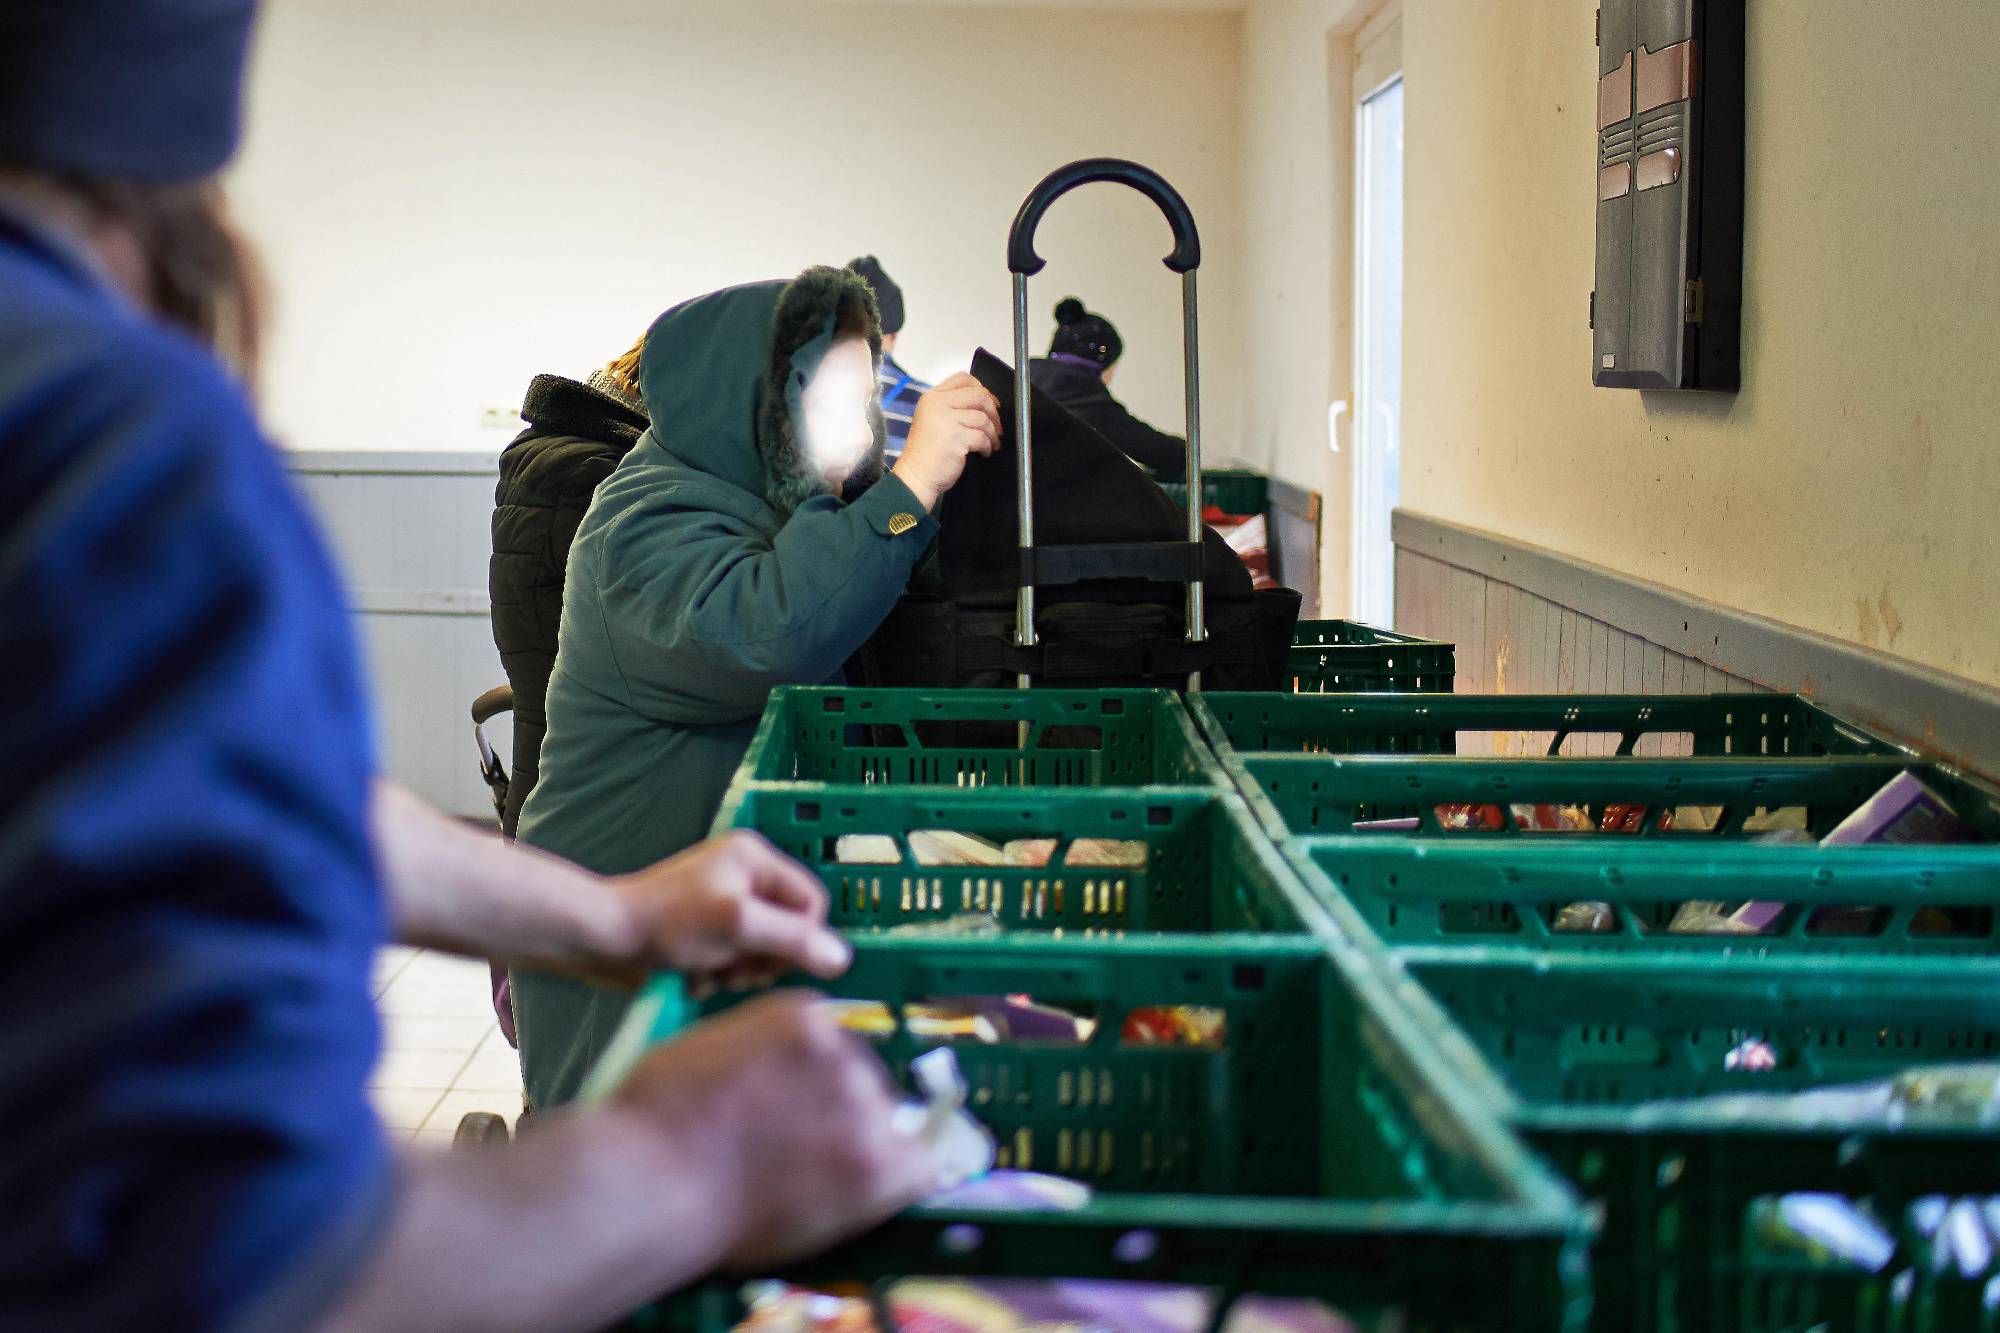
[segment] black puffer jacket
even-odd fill
[[[521,806],[536,781],[546,724],[546,693],[557,649],[567,553],[593,494],[648,427],[646,414],[600,391],[561,377],[543,374],[531,383],[521,412],[529,427],[502,452],[493,521],[489,589],[495,642],[515,695],[513,769],[502,827],[513,834]]]
[[[1180,481],[1186,476],[1186,442],[1183,437],[1160,431],[1134,415],[1114,397],[1099,373],[1052,359],[1038,359],[1030,362],[1030,377],[1033,385],[1080,421],[1094,429],[1127,456],[1151,470],[1160,481]]]

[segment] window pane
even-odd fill
[[[1393,554],[1389,529],[1391,512],[1398,502],[1402,331],[1403,193],[1403,84],[1399,78],[1365,100],[1360,107],[1358,140],[1356,370],[1357,400],[1353,537],[1353,610],[1356,619],[1381,626],[1393,623]]]

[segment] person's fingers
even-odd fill
[[[788,965],[765,957],[747,956],[733,959],[721,965],[720,969],[712,974],[713,978],[726,989],[754,989],[768,986],[780,979],[790,970]]]
[[[898,1211],[936,1192],[942,1183],[942,1171],[938,1153],[932,1145],[925,1141],[917,1151],[908,1150],[906,1136],[897,1135],[900,1140],[890,1154],[890,1168],[885,1174],[879,1199],[891,1211]]]
[[[841,936],[813,917],[752,897],[736,904],[733,944],[739,958],[759,956],[795,967],[823,978],[836,978],[845,972],[852,961],[852,949]]]
[[[993,394],[982,387],[979,409],[990,422],[996,438],[1002,429],[999,403]]]
[[[934,386],[931,393],[948,392],[971,386],[980,387],[980,382],[970,372],[958,371],[947,377]]]
[[[955,409],[959,419],[976,424],[978,428],[997,435],[1002,427],[997,409],[990,395],[982,392],[977,400],[960,406]]]
[[[729,968],[712,976],[709,981],[714,993],[747,994],[767,990],[778,984],[793,969],[775,964],[745,964]]]
[[[857,1070],[849,1072],[846,1099],[850,1107],[867,1109],[867,1114],[852,1110],[843,1123],[867,1127],[855,1150],[856,1177],[851,1186],[858,1197],[865,1199],[864,1211],[891,1215],[935,1192],[942,1180],[937,1148],[921,1133],[901,1125],[892,1110],[897,1096],[893,1084],[878,1092]],[[871,1052],[864,1052],[875,1065],[880,1063]]]
[[[952,390],[942,394],[941,403],[954,410],[978,410],[983,405],[991,401],[992,395],[983,387],[975,382]]]
[[[761,838],[741,841],[735,848],[741,864],[751,876],[751,890],[757,896],[773,904],[795,910],[815,922],[825,922],[829,908],[829,896],[823,882],[808,868],[782,853]]]

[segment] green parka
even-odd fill
[[[774,685],[837,683],[844,663],[889,613],[936,532],[935,522],[901,480],[885,474],[850,504],[830,494],[803,457],[798,395],[829,348],[839,316],[863,311],[880,355],[872,295],[854,275],[821,267],[792,281],[730,288],[675,307],[654,323],[643,355],[640,378],[652,425],[598,491],[580,527],[568,563],[557,659],[550,679],[540,779],[521,814],[519,838],[608,875],[638,870],[703,838]],[[528,1096],[537,1109],[572,1099],[624,1013],[629,996],[557,977],[517,970],[512,989]]]

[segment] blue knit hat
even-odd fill
[[[7,0],[0,4],[0,164],[74,175],[156,182],[190,180],[213,174],[232,157],[240,137],[243,71],[256,0]]]
[[[902,290],[887,274],[876,257],[871,255],[856,259],[847,266],[849,270],[861,276],[875,294],[880,318],[880,330],[885,336],[900,333],[905,323],[905,308]]]

